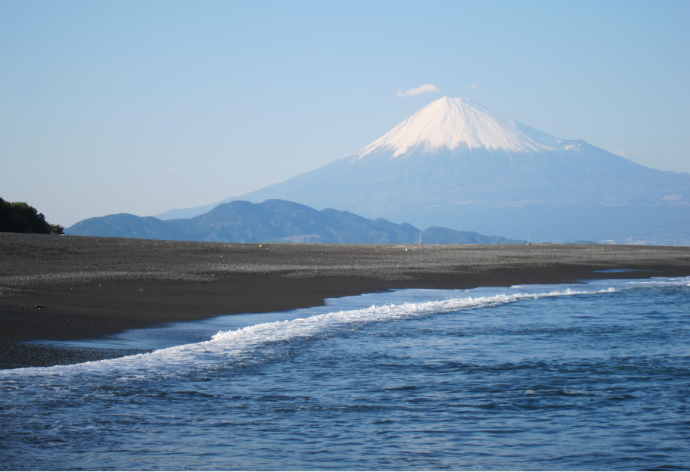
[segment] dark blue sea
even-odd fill
[[[646,280],[608,280],[582,284],[479,289],[464,291],[405,290],[332,300],[325,307],[262,315],[220,317],[200,323],[181,323],[90,342],[106,346],[160,348],[150,353],[81,365],[0,371],[0,469],[270,469],[362,469],[673,470],[690,468],[690,278]]]

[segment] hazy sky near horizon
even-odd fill
[[[42,211],[50,222],[68,226],[84,218],[126,212],[144,216],[212,203],[277,183],[359,150],[432,101],[444,96],[469,98],[496,113],[560,138],[580,139],[652,168],[690,173],[690,155],[687,142],[690,129],[690,1],[588,1],[378,2],[74,1],[1,0],[0,11],[0,197],[10,201],[25,201]]]

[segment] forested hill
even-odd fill
[[[349,243],[382,244],[413,244],[419,242],[421,233],[422,242],[429,244],[518,244],[526,241],[511,240],[498,236],[486,236],[470,231],[458,231],[434,226],[423,231],[405,223],[399,225],[383,219],[371,220],[349,212],[330,209],[318,211],[310,207],[289,201],[272,199],[256,204],[244,201],[235,201],[217,206],[207,213],[193,218],[162,221],[153,217],[143,217],[127,214],[118,214],[84,220],[65,230],[65,234],[74,235],[135,238],[148,239],[254,243],[271,242]]]

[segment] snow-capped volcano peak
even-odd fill
[[[424,152],[432,152],[443,147],[453,150],[462,146],[468,149],[483,148],[490,150],[500,150],[512,152],[538,152],[563,148],[558,139],[493,113],[467,99],[444,97],[432,103],[397,126],[392,130],[357,153],[359,159],[376,151],[393,150],[393,157],[403,155],[410,150],[418,149]]]

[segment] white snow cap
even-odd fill
[[[444,97],[432,103],[400,124],[388,133],[359,151],[357,155],[361,158],[373,152],[383,150],[394,150],[393,158],[421,145],[423,152],[430,152],[443,147],[453,150],[464,144],[470,149],[479,148],[517,152],[533,152],[550,151],[562,148],[560,140],[516,122],[502,117],[483,108],[467,99]]]

